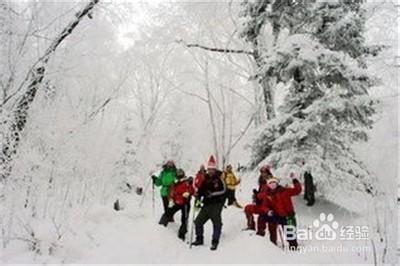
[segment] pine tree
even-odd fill
[[[376,103],[369,95],[369,89],[377,84],[378,80],[369,75],[365,58],[376,55],[382,47],[368,47],[364,37],[366,16],[361,1],[318,2],[301,5],[302,1],[292,1],[302,6],[301,10],[290,23],[290,16],[285,16],[286,35],[279,38],[276,46],[267,55],[262,73],[270,73],[278,77],[288,90],[277,116],[267,124],[254,143],[252,162],[253,167],[266,160],[278,168],[296,168],[304,159],[311,165],[320,193],[329,194],[339,191],[358,191],[375,194],[374,181],[364,164],[356,159],[352,147],[352,143],[369,140],[367,132],[374,125],[373,117],[376,112]],[[284,13],[291,9],[285,8]]]

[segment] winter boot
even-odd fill
[[[212,240],[212,241],[211,245],[210,250],[216,250],[218,246],[219,241],[217,240]]]
[[[178,238],[182,240],[183,241],[185,241],[185,234],[181,232],[178,233]]]
[[[168,224],[168,221],[169,217],[168,219],[167,215],[163,214],[160,219],[159,222],[159,224],[165,226],[165,228]]]
[[[265,230],[264,232],[260,231],[258,231],[257,230],[256,235],[263,237],[265,236]]]
[[[255,232],[255,224],[254,219],[252,215],[249,215],[245,218],[247,218],[247,228],[244,229],[246,230],[254,230]]]
[[[196,238],[195,242],[192,242],[192,245],[195,246],[199,246],[204,244],[204,242],[203,237],[196,237]]]
[[[289,250],[294,251],[298,250],[298,244],[296,239],[294,240],[288,240],[289,246]]]

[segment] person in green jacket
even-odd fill
[[[176,172],[177,170],[175,164],[172,160],[169,160],[163,165],[163,169],[159,175],[160,176],[152,176],[153,181],[156,186],[161,186],[160,193],[162,200],[164,210],[164,214],[167,211],[168,207],[169,200],[168,199],[169,189],[172,184],[174,184],[176,177]]]

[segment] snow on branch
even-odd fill
[[[178,40],[175,42],[182,44],[187,47],[190,48],[198,48],[209,51],[213,52],[226,53],[246,54],[250,55],[254,55],[254,53],[253,51],[232,49],[224,48],[210,47],[198,44],[193,44],[195,43],[189,44],[187,43],[183,40]]]
[[[46,65],[49,60],[51,55],[55,52],[57,48],[67,36],[69,36],[76,27],[84,17],[89,15],[94,6],[100,1],[98,0],[91,0],[82,10],[75,14],[75,19],[68,24],[63,30],[51,43],[45,52],[32,66],[27,73],[24,79],[16,91],[3,100],[4,101],[0,104],[0,108],[2,107],[19,92],[21,91],[24,86],[31,76],[35,76],[37,69],[43,67],[39,65]]]

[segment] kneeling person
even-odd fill
[[[261,231],[265,231],[266,223],[268,223],[268,228],[270,235],[270,239],[275,245],[277,242],[277,226],[292,226],[295,230],[296,226],[296,222],[295,213],[291,197],[295,196],[300,194],[301,190],[301,185],[293,173],[291,173],[290,177],[293,183],[293,187],[284,187],[280,185],[278,179],[274,178],[268,180],[267,183],[270,189],[266,196],[269,201],[269,209],[266,214],[261,215],[261,224],[259,227]],[[291,239],[287,239],[289,244],[289,249],[296,249],[298,245],[295,233]],[[284,237],[288,238],[288,234]]]

